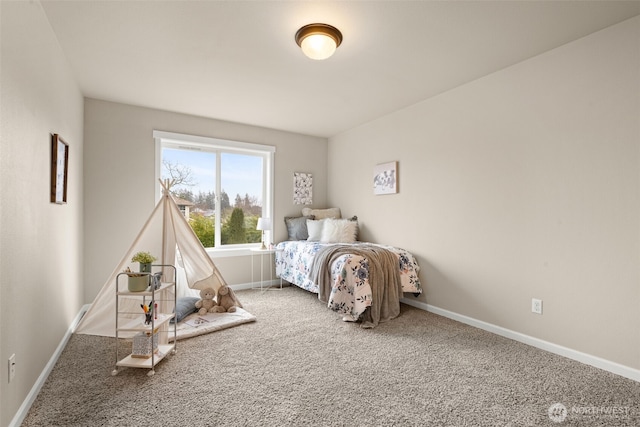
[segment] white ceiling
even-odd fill
[[[85,96],[95,98],[325,137],[329,137],[609,26],[640,14],[640,2],[636,1],[190,1],[63,1],[41,0],[44,10]],[[323,62],[305,58],[293,40],[298,27],[313,22],[323,22],[339,27],[345,39],[334,56]]]

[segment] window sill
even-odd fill
[[[234,257],[245,256],[251,256],[251,249],[260,247],[257,245],[253,246],[238,248],[223,248],[219,249],[215,248],[207,248],[206,251],[209,256],[213,259],[218,258]]]

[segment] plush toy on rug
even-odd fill
[[[217,305],[213,308],[214,312],[222,313],[226,312],[231,313],[235,312],[238,307],[242,308],[242,305],[235,295],[232,289],[228,285],[224,285],[218,289]]]
[[[217,307],[215,299],[216,293],[213,288],[205,288],[200,291],[200,295],[201,299],[195,303],[195,307],[200,310],[197,312],[201,315],[217,312]]]

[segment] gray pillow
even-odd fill
[[[308,238],[307,219],[312,220],[316,218],[312,214],[311,216],[293,217],[284,217],[288,232],[288,240],[305,240]]]
[[[175,312],[176,314],[176,318],[170,320],[172,324],[176,320],[179,322],[183,320],[187,316],[195,312],[196,310],[195,303],[201,299],[197,297],[182,297],[177,299]]]

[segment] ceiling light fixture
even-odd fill
[[[295,41],[301,48],[304,54],[311,59],[320,60],[329,58],[335,51],[342,41],[342,34],[338,29],[328,24],[315,23],[303,26],[295,33]]]

